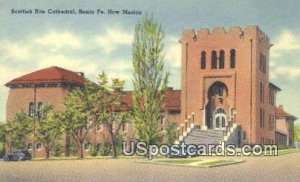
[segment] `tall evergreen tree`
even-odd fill
[[[138,139],[147,142],[148,145],[160,143],[162,139],[162,135],[159,130],[158,124],[165,101],[165,90],[166,92],[169,73],[164,71],[164,57],[162,52],[164,46],[162,42],[164,37],[164,33],[161,26],[157,22],[153,20],[153,18],[146,15],[141,22],[138,23],[135,28],[135,35],[133,45],[133,55],[134,77],[133,81],[134,91],[133,97],[134,105],[134,114],[136,125]]]

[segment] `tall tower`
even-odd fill
[[[240,27],[230,27],[227,32],[224,28],[214,28],[211,33],[208,29],[201,29],[197,31],[189,30],[185,30],[180,41],[182,49],[181,70],[181,120],[185,119],[193,112],[196,123],[203,129],[223,129],[230,124],[235,123],[241,125],[242,143],[264,143],[265,139],[271,143],[275,136],[275,128],[269,121],[270,112],[269,99],[269,50],[271,46],[268,36],[260,30],[258,26],[248,26],[242,30]]]

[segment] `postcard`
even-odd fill
[[[148,1],[142,0],[92,0],[88,1],[72,0],[60,1],[24,0],[0,0],[0,182],[28,182],[107,181],[292,181],[299,181],[300,175],[300,108],[299,104],[300,54],[300,2],[291,0],[285,1],[185,0]]]

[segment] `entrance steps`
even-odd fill
[[[197,145],[202,144],[208,145],[209,144],[218,144],[223,140],[224,136],[224,131],[222,130],[207,130],[195,129],[191,131],[183,140],[186,144],[193,144]]]

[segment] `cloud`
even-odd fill
[[[119,59],[109,62],[110,64],[108,65],[106,69],[108,70],[119,71],[125,71],[132,70],[133,68],[133,66],[130,60],[120,60],[122,59],[118,60]]]
[[[273,74],[276,74],[274,75],[271,74],[272,79],[273,78],[277,78],[277,75],[279,75],[287,78],[293,80],[298,79],[296,78],[300,77],[300,67],[293,67],[287,66],[289,67],[278,67],[275,69]]]
[[[124,73],[126,72],[120,73],[108,71],[107,73],[107,77],[110,79],[114,78],[118,78],[122,80],[126,81],[126,84],[130,83],[132,79],[132,77],[130,73]]]
[[[300,66],[299,68],[300,62],[300,36],[293,31],[288,29],[284,29],[286,30],[281,31],[279,35],[275,38],[274,45],[271,49],[270,58],[271,56],[270,67],[270,78],[273,79],[277,79],[279,78],[284,79],[295,80],[300,77]]]
[[[51,47],[53,50],[56,49],[60,49],[64,47],[67,47],[75,49],[80,49],[82,46],[82,44],[79,38],[72,33],[67,31],[63,32],[50,31],[50,32],[36,39],[35,42],[38,44]]]
[[[1,45],[0,46],[0,50],[2,57],[2,59],[10,60],[27,61],[29,57],[30,53],[30,51],[28,47],[19,43],[14,43],[7,41],[2,41]]]
[[[131,45],[133,40],[133,34],[120,29],[111,27],[107,27],[104,32],[103,34],[99,35],[96,37],[96,41],[97,43],[106,54],[110,54],[120,46],[125,45]]]
[[[275,51],[292,50],[300,50],[300,40],[298,36],[290,30],[286,29],[282,31],[275,43],[273,49]]]
[[[0,64],[0,84],[3,88],[3,85],[7,83],[7,82],[24,74],[25,74],[25,73],[24,69],[23,71],[21,70],[12,68],[7,66],[3,64]]]
[[[172,68],[180,68],[181,66],[181,47],[178,41],[178,39],[177,37],[169,36],[171,37],[166,37],[165,50],[165,60],[171,69]]]
[[[74,71],[83,72],[88,75],[92,75],[97,74],[97,68],[98,68],[97,64],[87,61],[87,60],[69,57],[66,56],[61,54],[62,55],[53,55],[43,56],[39,62],[38,63],[38,68],[41,69],[47,67],[53,66],[57,66],[61,67]]]

